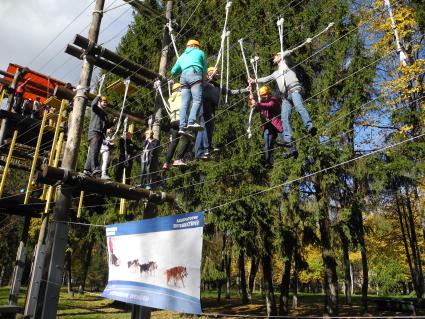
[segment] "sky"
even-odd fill
[[[15,63],[66,82],[77,84],[81,67],[81,61],[63,52],[65,46],[73,41],[74,36],[78,33],[87,37],[95,1],[91,0],[1,0],[0,11],[0,69],[5,70],[9,63]],[[105,43],[104,46],[110,49],[115,50],[121,38],[126,32],[128,26],[132,21],[132,8],[122,0],[105,0],[105,10],[116,8],[104,14],[101,25],[101,30],[98,43]]]

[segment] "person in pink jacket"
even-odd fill
[[[265,165],[271,169],[273,166],[273,153],[275,141],[278,135],[283,133],[283,125],[280,117],[281,113],[279,99],[276,97],[271,95],[271,89],[267,86],[262,86],[259,91],[260,97],[260,101],[256,101],[253,95],[250,95],[250,103],[251,107],[255,107],[261,114],[263,122],[261,126],[263,133],[264,143]],[[284,158],[295,157],[297,156],[297,151],[293,143],[288,152],[284,153]]]

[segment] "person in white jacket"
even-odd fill
[[[105,138],[102,142],[102,145],[100,151],[101,156],[102,160],[101,171],[101,178],[104,179],[111,179],[107,173],[108,166],[110,158],[110,155],[111,151],[115,145],[111,137],[111,129],[107,129]]]
[[[283,126],[283,133],[284,143],[288,145],[292,144],[292,131],[289,119],[292,111],[292,107],[293,105],[299,114],[308,133],[312,136],[316,135],[317,131],[312,122],[308,112],[305,107],[303,99],[301,95],[302,86],[297,77],[295,72],[290,69],[287,65],[284,58],[282,60],[281,52],[279,52],[274,55],[273,63],[277,65],[278,69],[268,76],[257,79],[257,83],[268,83],[274,80],[277,84],[280,92],[282,101],[281,106],[281,118]],[[253,83],[256,81],[251,79],[249,83]]]

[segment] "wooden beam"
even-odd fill
[[[137,73],[135,73],[125,68],[120,65],[110,62],[102,58],[93,58],[93,64],[104,70],[106,70],[123,78],[130,78],[131,81],[140,86],[143,86],[152,89],[153,87],[153,82],[150,80],[143,77]],[[66,50],[65,48],[65,53],[69,54],[81,60],[82,60],[85,53],[85,51],[72,45],[68,44]]]
[[[132,61],[115,53],[112,51],[105,48],[100,45],[96,44],[92,44],[88,39],[78,34],[77,34],[74,39],[73,43],[78,46],[85,50],[90,47],[91,53],[114,63],[128,70],[133,73],[136,73],[153,81],[157,79],[165,79],[161,75],[157,73],[150,70],[142,65]]]
[[[54,91],[53,95],[57,97],[59,99],[64,99],[71,100],[75,97],[75,92],[72,90],[68,89],[64,87],[57,86]],[[128,119],[133,122],[140,124],[146,124],[146,121],[133,113],[124,110],[124,115],[128,116]],[[117,110],[110,107],[106,107],[105,110],[106,112],[111,114],[115,116],[119,116],[121,112]],[[88,99],[93,99],[96,95],[90,94]]]
[[[70,186],[74,186],[78,189],[113,197],[125,198],[131,200],[136,200],[147,199],[151,202],[158,203],[166,202],[171,203],[175,203],[175,197],[174,195],[161,192],[155,192],[141,188],[138,188],[131,185],[123,184],[104,179],[90,177],[74,171],[61,169],[62,168],[56,168],[46,165],[42,165],[42,177],[48,182],[53,181],[55,182],[60,181],[65,184]],[[36,177],[36,182],[40,182],[43,180]]]

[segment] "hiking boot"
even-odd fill
[[[101,179],[106,180],[111,180],[111,177],[105,174],[102,174],[101,177]]]
[[[307,129],[308,134],[312,137],[316,136],[317,132],[317,128],[316,128],[313,126]]]
[[[199,159],[205,160],[209,160],[211,159],[211,155],[210,157],[209,153],[206,153],[204,154],[200,156],[199,155]]]
[[[169,164],[168,163],[164,163],[162,167],[163,170],[169,170]]]
[[[94,170],[92,174],[92,177],[98,178],[101,177],[101,171],[99,170]]]
[[[203,127],[199,124],[195,122],[193,123],[189,123],[186,128],[189,130],[193,131],[195,132],[204,130],[204,127]]]
[[[174,166],[187,166],[187,164],[182,160],[174,160],[173,165]]]
[[[87,170],[83,170],[83,174],[86,176],[91,176],[92,172],[91,174],[91,171]]]

